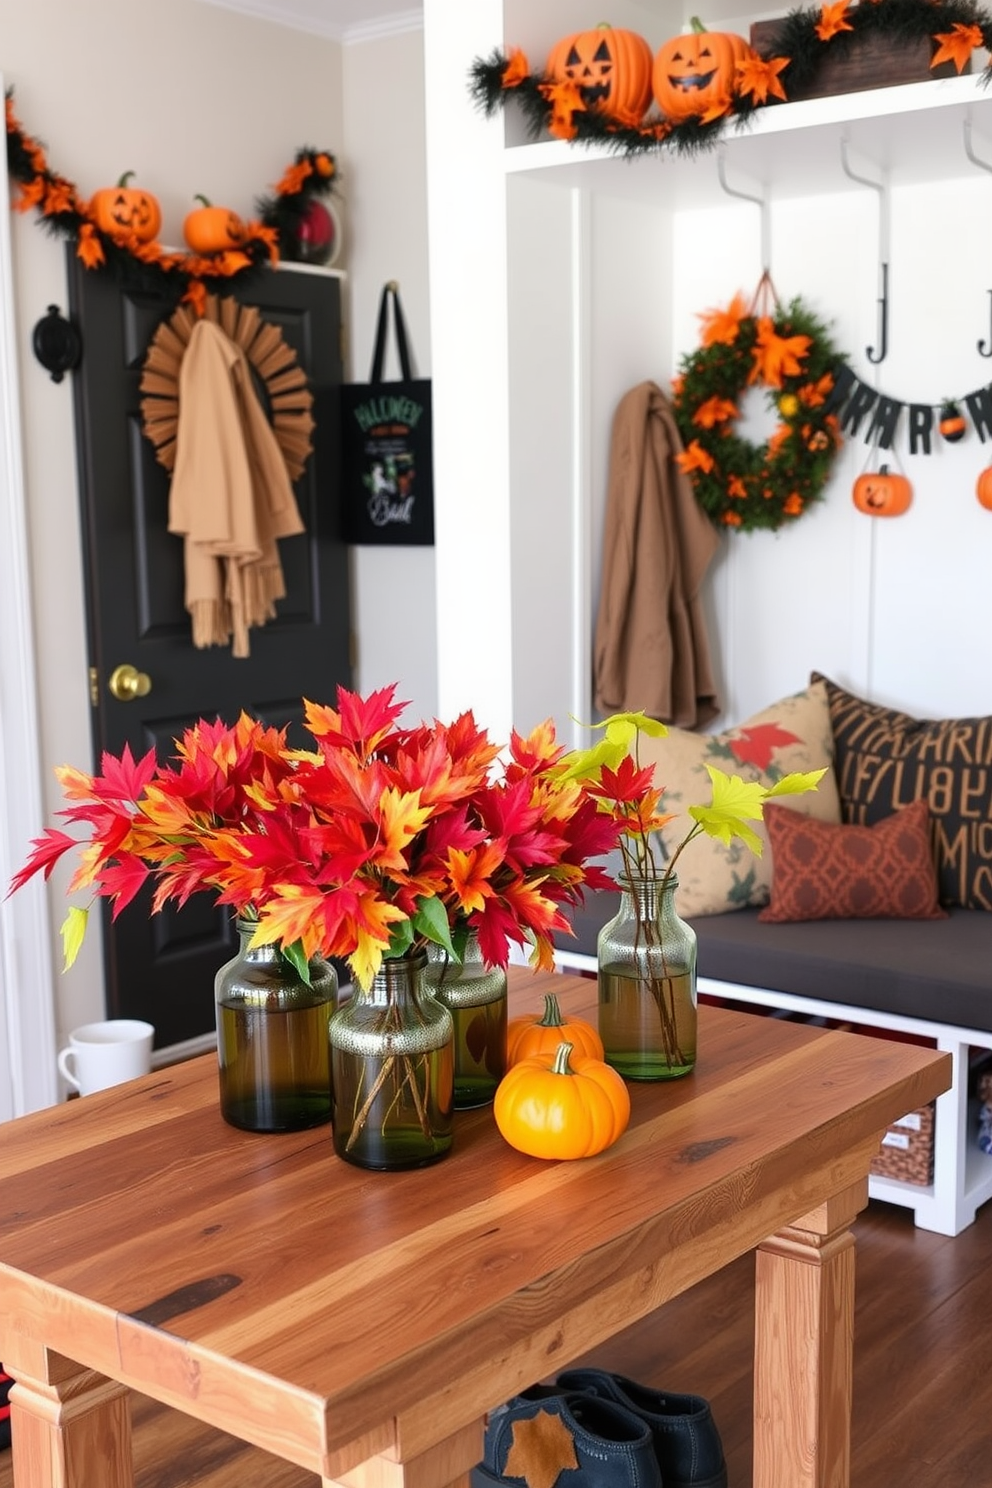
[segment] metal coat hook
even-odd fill
[[[975,154],[972,140],[972,127],[970,117],[966,116],[962,124],[964,150],[969,161],[979,168],[992,173],[992,164],[982,159]],[[992,357],[992,290],[989,290],[990,302],[990,337],[987,344],[984,338],[978,340],[977,349],[980,355],[985,358]]]
[[[726,176],[725,149],[718,146],[717,155],[717,170],[720,183],[726,194],[751,202],[759,207],[761,216],[760,222],[761,242],[761,270],[766,273],[770,270],[770,210],[766,194],[754,195],[732,186],[728,182]]]
[[[888,181],[876,181],[855,172],[851,167],[848,155],[848,141],[846,136],[842,136],[840,141],[841,163],[845,174],[855,182],[867,186],[878,193],[879,209],[879,262],[881,286],[881,293],[878,303],[878,348],[866,347],[867,360],[876,365],[882,362],[887,354],[888,346],[888,274],[889,218]]]

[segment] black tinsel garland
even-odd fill
[[[771,55],[789,58],[788,65],[779,75],[786,92],[802,90],[812,83],[827,57],[846,57],[861,37],[880,36],[893,43],[912,43],[960,25],[978,27],[984,47],[992,53],[992,14],[970,0],[865,0],[845,13],[851,31],[840,31],[824,42],[815,31],[821,17],[821,8],[798,8],[784,17],[767,46]],[[671,122],[652,114],[639,126],[629,128],[592,109],[573,112],[574,144],[598,144],[615,153],[629,157],[659,152],[691,157],[716,146],[730,125],[742,129],[758,109],[782,102],[772,98],[760,106],[749,94],[734,94],[727,115],[704,124],[697,118]],[[509,59],[496,49],[486,59],[477,59],[470,68],[469,93],[488,118],[512,96],[524,115],[532,138],[537,139],[547,131],[554,106],[540,89],[551,81],[544,73],[530,74],[513,87],[503,87],[503,75]],[[992,79],[992,59],[977,80],[984,88]]]

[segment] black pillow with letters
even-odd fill
[[[872,826],[916,799],[924,798],[929,806],[941,904],[992,911],[992,717],[936,720],[921,719],[865,701],[815,671],[810,678],[826,685],[835,750],[835,768],[844,822]]]

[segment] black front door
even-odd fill
[[[139,382],[151,335],[176,306],[162,297],[123,290],[110,275],[88,271],[70,254],[70,303],[83,343],[83,359],[75,377],[75,408],[82,515],[93,736],[97,760],[105,749],[117,754],[127,742],[137,757],[153,746],[163,760],[173,753],[172,742],[198,716],[234,721],[242,709],[274,725],[288,724],[298,743],[303,697],[333,703],[336,684],[350,685],[350,613],[347,552],[340,535],[337,389],[341,381],[340,281],[331,275],[290,269],[268,272],[237,297],[278,325],[306,373],[314,399],[313,449],[295,491],[306,532],[278,543],[287,594],[278,605],[278,618],[250,632],[250,658],[234,659],[228,646],[194,649],[183,599],[183,541],[167,531],[169,477],[142,431]],[[205,897],[152,917],[149,896],[126,907],[115,924],[104,914],[107,1014],[146,1018],[156,1026],[156,1047],[167,1047],[213,1030],[213,976],[236,944],[229,912],[216,910]],[[120,665],[131,666],[151,684],[146,695],[122,700],[111,691],[111,677]]]

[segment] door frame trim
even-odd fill
[[[0,897],[23,859],[27,843],[39,833],[44,811],[40,763],[41,754],[30,580],[30,572],[9,212],[0,209],[0,550],[5,554],[5,581],[0,587],[0,819]],[[54,1104],[57,1099],[55,1007],[50,915],[44,882],[38,877],[10,898],[0,898],[0,1120]],[[0,202],[9,200],[6,155],[0,161]]]

